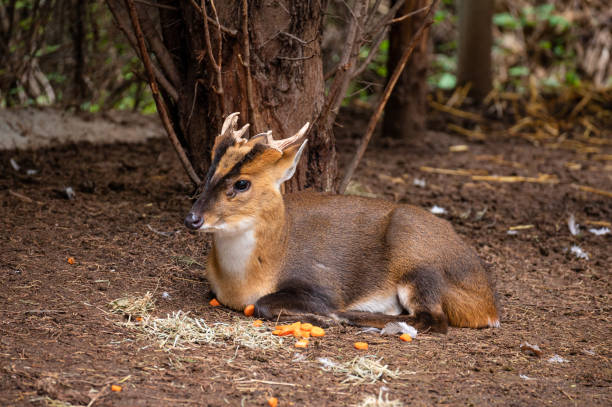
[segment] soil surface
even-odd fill
[[[290,341],[281,349],[255,350],[233,344],[189,346],[187,350],[170,349],[124,324],[123,317],[109,312],[108,303],[118,298],[152,292],[156,303],[152,315],[162,317],[178,309],[213,323],[248,318],[223,307],[210,307],[204,267],[208,244],[206,235],[190,233],[181,224],[191,205],[191,188],[168,142],[163,138],[135,144],[94,145],[81,143],[35,150],[0,152],[0,364],[0,405],[182,406],[267,405],[267,397],[277,397],[281,406],[359,405],[366,396],[379,394],[407,405],[497,405],[612,406],[611,296],[612,234],[598,236],[588,231],[612,221],[612,198],[579,189],[576,184],[612,191],[610,144],[600,146],[599,155],[533,145],[524,139],[498,137],[482,142],[467,142],[463,137],[434,132],[411,143],[378,138],[370,147],[356,175],[357,188],[386,199],[432,208],[435,204],[447,211],[439,216],[448,219],[491,267],[503,309],[500,329],[450,329],[447,335],[421,333],[413,342],[403,343],[395,336],[382,336],[351,327],[335,326],[304,350],[297,350]],[[342,362],[364,354],[375,355],[392,369],[400,369],[400,378],[357,385],[342,384],[346,376],[322,370],[319,356]],[[542,173],[558,176],[559,183],[503,182],[422,171],[421,167],[473,170],[475,174],[537,176]],[[350,128],[338,129],[341,162],[347,163],[368,117],[355,115]],[[542,348],[542,357],[531,356],[519,350],[524,341]],[[571,235],[567,220],[573,213],[581,234]],[[579,258],[570,251],[575,244],[588,254],[588,259]],[[354,341],[369,342],[369,351],[354,350]],[[467,151],[449,152],[453,145],[468,145]],[[66,199],[65,187],[73,187],[75,199]],[[111,392],[111,384],[121,384],[122,392]],[[17,172],[10,163],[11,157],[22,167]],[[548,361],[557,354],[561,363]]]

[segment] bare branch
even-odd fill
[[[438,1],[439,0],[433,0],[425,16],[422,24],[412,38],[409,45],[405,50],[392,75],[387,85],[376,109],[370,120],[366,131],[359,147],[349,165],[346,173],[338,189],[338,193],[343,194],[345,191],[365,151],[375,129],[379,119],[395,85],[413,51],[424,33],[433,22],[430,17]]]
[[[386,25],[390,23],[390,22],[404,3],[404,1],[397,1],[388,11],[385,15],[378,20],[378,22],[371,24],[371,29],[367,31],[366,36],[371,37],[375,36],[384,29]]]
[[[231,36],[231,37],[235,37],[238,35],[238,31],[234,29],[229,28],[222,25],[220,23],[209,16],[207,16],[207,20],[216,27],[221,29],[222,32]],[[191,0],[192,5],[201,13],[202,13],[201,8],[195,1],[196,0]]]
[[[246,90],[248,106],[249,109],[247,121],[251,121],[253,125],[253,130],[256,134],[261,128],[261,120],[258,109],[256,109],[253,97],[253,84],[250,66],[250,46],[248,24],[248,0],[242,0],[242,34],[244,58],[242,59],[242,63],[245,69],[246,83]]]
[[[394,24],[402,21],[412,16],[420,13],[426,10],[427,10],[428,6],[426,6],[419,9],[406,14],[402,16],[397,18],[393,18],[390,22],[390,24]]]
[[[382,0],[377,0],[369,13],[364,26],[369,27],[379,8],[381,3],[382,3]],[[402,1],[397,1],[400,2]]]
[[[363,36],[361,35],[363,24],[366,19],[368,0],[358,0],[355,6],[355,10],[349,10],[353,17],[347,31],[347,44],[341,57],[326,101],[317,120],[322,124],[324,128],[330,128],[333,123],[348,87],[351,79],[351,73],[353,69],[359,53],[359,49],[363,40]]]
[[[360,75],[366,69],[373,59],[378,53],[379,48],[382,42],[387,35],[388,27],[385,27],[378,35],[374,42],[370,48],[370,51],[368,55],[361,65],[355,68],[351,74],[352,79]]]
[[[170,53],[165,46],[144,5],[137,6],[139,18],[144,34],[163,70],[170,80],[173,85],[176,86],[180,84],[180,75]]]
[[[138,53],[139,46],[138,48],[137,40],[132,29],[130,27],[129,21],[128,17],[124,14],[124,10],[118,3],[119,0],[106,0],[107,4],[114,17],[115,21],[128,40],[133,49]],[[154,64],[152,67],[156,78],[161,86],[167,94],[171,97],[174,102],[178,101],[179,97],[178,93],[176,89],[156,66]]]
[[[208,20],[209,19],[206,8],[205,0],[201,0],[201,3],[199,9],[203,17],[204,29],[204,36],[206,47],[206,54],[208,55],[210,63],[216,74],[216,80],[217,84],[216,89],[213,85],[213,89],[218,96],[220,109],[222,114],[225,112],[223,83],[222,74],[222,40],[220,28],[218,28],[218,54],[216,59],[214,55],[210,35]],[[213,1],[211,0],[212,8],[216,18],[218,18]],[[194,4],[195,1],[191,0]]]
[[[135,2],[141,4],[146,5],[152,7],[170,10],[178,10],[178,7],[169,6],[169,5],[160,4],[156,2],[152,2],[144,0],[135,0]]]
[[[134,2],[134,0],[125,0],[126,5],[136,37],[142,60],[149,78],[149,82],[154,99],[163,124],[182,164],[193,183],[199,185],[201,181],[195,172],[187,156],[180,143],[171,123],[164,101],[159,92],[153,67],[147,49]]]

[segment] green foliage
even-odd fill
[[[508,71],[509,75],[513,77],[517,77],[528,76],[530,72],[529,68],[525,66],[513,66],[515,67],[511,67]]]
[[[505,48],[499,37],[493,50],[509,61],[513,61],[512,66],[507,69],[507,84],[497,84],[519,90],[524,88],[523,81],[533,75],[537,65],[539,75],[538,80],[541,86],[548,89],[554,89],[564,86],[580,86],[581,82],[575,51],[576,39],[572,24],[562,13],[557,10],[554,3],[547,3],[534,6],[526,6],[519,9],[499,13],[494,15],[493,22],[506,38],[512,38],[524,48],[523,53],[518,55],[515,47]],[[546,76],[542,76],[543,71]]]
[[[365,73],[361,75],[369,81],[375,81],[379,82],[387,78],[388,74],[387,65],[389,50],[389,39],[384,39],[379,46],[377,54],[368,65]],[[347,91],[347,94],[342,103],[343,107],[349,105],[353,100],[357,99],[365,103],[369,102],[376,89],[371,82],[365,84],[357,78],[351,82]],[[371,50],[371,45],[363,45],[360,51],[358,64],[364,63]]]
[[[521,27],[521,20],[513,16],[509,13],[500,13],[493,16],[493,23],[498,26],[508,29],[517,29]]]
[[[0,70],[0,106],[47,105],[51,103],[68,106],[75,106],[83,111],[96,112],[103,109],[114,108],[155,112],[155,105],[148,88],[135,77],[134,72],[142,71],[142,65],[120,31],[116,28],[109,10],[104,3],[90,0],[82,3],[86,10],[82,15],[84,57],[82,69],[83,75],[82,81],[75,80],[75,70],[76,64],[73,32],[74,12],[60,1],[17,0],[13,11],[6,16],[14,27],[7,44],[10,55],[6,68]],[[50,85],[56,100],[50,100],[46,90]],[[8,1],[0,0],[0,7],[7,7]],[[45,78],[46,84],[38,83],[40,77]],[[22,71],[30,76],[23,77]],[[0,59],[7,58],[0,53]]]
[[[560,32],[564,31],[570,27],[570,22],[560,14],[555,12],[555,8],[554,4],[544,4],[536,7],[528,6],[522,8],[518,16],[515,16],[508,12],[497,13],[493,17],[493,23],[503,29],[511,30],[522,29],[526,27],[534,27],[539,24],[544,23]]]
[[[457,66],[457,58],[454,52],[451,51],[451,55],[441,53],[435,54],[430,69],[431,73],[428,78],[428,83],[432,88],[436,89],[450,90],[456,88],[457,80],[455,73]]]

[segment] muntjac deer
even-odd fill
[[[281,184],[292,177],[307,140],[303,140],[308,123],[294,136],[281,140],[272,139],[271,132],[260,134],[248,140],[242,137],[248,129],[248,124],[237,130],[238,112],[227,117],[214,144],[211,165],[203,184],[202,192],[185,219],[187,228],[213,233],[213,245],[208,257],[207,277],[218,301],[239,311],[249,304],[255,304],[255,316],[273,320],[323,316],[323,321],[336,321],[362,326],[382,327],[391,321],[404,321],[420,329],[446,332],[448,325],[475,328],[499,326],[499,316],[494,293],[488,276],[476,253],[459,238],[449,223],[420,208],[361,197],[304,192],[281,195]]]

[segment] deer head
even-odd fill
[[[259,134],[247,140],[243,137],[249,128],[248,124],[237,130],[238,112],[229,115],[224,121],[221,132],[216,139],[212,150],[211,165],[202,185],[202,191],[185,220],[185,225],[192,230],[202,230],[212,232],[237,232],[254,226],[261,211],[282,210],[282,198],[279,186],[294,175],[298,163],[307,141],[304,137],[309,127],[308,122],[294,135],[286,139],[274,140],[271,131]]]

